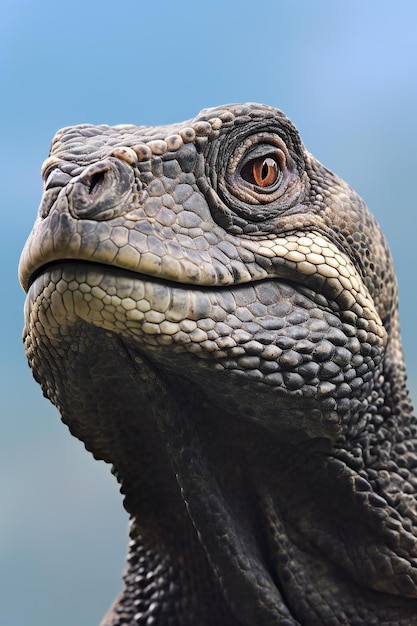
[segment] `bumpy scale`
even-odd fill
[[[58,131],[43,169],[44,191],[37,221],[21,256],[20,277],[27,294],[24,339],[29,363],[46,396],[59,408],[64,422],[97,458],[112,464],[131,520],[131,539],[124,588],[102,625],[221,626],[417,625],[417,429],[407,392],[398,323],[396,282],[389,251],[375,220],[356,193],[306,151],[294,126],[282,112],[266,106],[251,104],[208,109],[189,122],[164,127],[79,125]]]

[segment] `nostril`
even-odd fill
[[[101,161],[86,168],[83,174],[79,176],[78,181],[86,188],[89,195],[97,195],[105,191],[106,186],[111,186],[111,167],[108,161]]]
[[[102,185],[104,181],[105,177],[105,171],[100,171],[92,174],[89,178],[89,194],[92,195],[98,192],[100,192],[100,188]]]
[[[80,219],[92,219],[101,220],[110,219],[126,210],[127,199],[134,185],[135,179],[132,167],[119,159],[109,158],[87,166],[83,172],[72,180],[68,187],[67,196],[69,210],[73,217]]]

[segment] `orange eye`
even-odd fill
[[[272,186],[278,180],[280,171],[279,166],[276,160],[270,156],[265,157],[259,157],[250,161],[242,168],[241,175],[245,180],[259,187],[263,188]]]
[[[261,187],[266,187],[270,186],[276,182],[278,175],[278,166],[275,160],[270,157],[265,158],[259,158],[253,161],[252,169],[253,173],[253,177],[257,185]]]

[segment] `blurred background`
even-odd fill
[[[6,626],[96,626],[120,589],[127,544],[127,523],[118,489],[107,465],[94,461],[60,422],[57,411],[43,398],[29,371],[21,343],[23,294],[16,277],[19,255],[34,220],[41,194],[40,165],[48,153],[50,140],[59,127],[85,122],[106,123],[163,124],[192,118],[201,108],[232,102],[259,101],[283,109],[299,129],[306,146],[321,161],[350,183],[365,198],[389,240],[398,274],[403,339],[414,403],[417,397],[416,287],[417,213],[415,186],[417,162],[417,3],[413,0],[390,3],[377,0],[271,2],[236,1],[178,2],[127,0],[115,3],[95,0],[63,2],[3,0],[0,7],[0,86],[1,272],[2,294],[1,300],[0,545],[0,624]]]

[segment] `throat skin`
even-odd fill
[[[103,626],[143,623],[153,614],[159,624],[243,625],[322,624],[328,611],[337,609],[345,624],[369,624],[376,614],[390,615],[390,624],[414,624],[417,602],[412,598],[396,600],[401,590],[388,572],[386,586],[392,593],[375,589],[375,581],[384,577],[383,571],[372,574],[378,562],[363,572],[356,567],[358,555],[385,550],[383,526],[367,502],[369,494],[351,490],[357,472],[349,470],[344,461],[336,458],[330,440],[320,439],[295,446],[282,442],[256,423],[229,414],[199,394],[197,385],[187,391],[187,381],[163,375],[132,344],[113,334],[79,324],[62,334],[61,342],[44,343],[52,364],[61,362],[59,353],[67,353],[64,367],[51,368],[50,381],[44,382],[44,391],[49,394],[53,384],[54,398],[73,434],[83,440],[96,457],[112,463],[131,521],[128,567],[125,576],[125,589],[103,621]],[[124,387],[114,372],[124,370]],[[93,345],[95,362],[92,367],[88,356]],[[90,377],[79,376],[88,366]],[[73,388],[78,404],[68,395]]]

